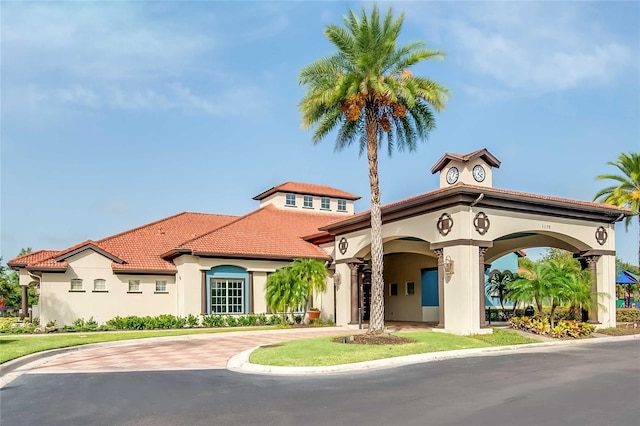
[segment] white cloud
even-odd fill
[[[626,71],[638,66],[636,49],[613,35],[614,28],[606,28],[607,21],[601,20],[598,11],[593,9],[591,3],[543,2],[457,2],[446,4],[430,2],[426,5],[417,5],[412,13],[406,13],[412,24],[424,27],[429,39],[437,38],[442,45],[447,41],[448,60],[457,61],[470,72],[471,78],[465,90],[469,93],[486,95],[493,91],[494,97],[503,97],[505,93],[533,95],[582,87],[595,84],[606,84],[614,80]]]
[[[268,102],[267,90],[258,87],[255,81],[243,82],[244,74],[234,70],[233,65],[221,59],[223,49],[238,49],[242,44],[275,36],[285,31],[290,22],[278,7],[246,7],[250,14],[263,16],[258,25],[235,27],[234,22],[248,17],[236,17],[231,10],[213,5],[200,15],[180,15],[180,7],[156,3],[115,2],[61,3],[27,3],[3,4],[3,24],[1,30],[3,48],[3,104],[11,110],[46,108],[50,111],[118,109],[123,110],[177,110],[215,115],[229,115],[242,116],[259,112]]]
[[[18,108],[22,106],[32,110],[39,109],[57,110],[60,106],[76,110],[90,109],[91,110],[104,109],[138,111],[163,110],[176,110],[188,113],[198,113],[219,116],[240,116],[245,117],[261,113],[268,107],[268,94],[258,88],[246,88],[221,90],[215,93],[197,94],[189,87],[179,82],[163,86],[158,89],[127,89],[116,85],[102,86],[98,89],[90,89],[81,85],[74,85],[70,87],[50,90],[40,88],[34,85],[30,85],[22,89],[18,88],[12,88],[11,99],[24,99],[24,104],[11,103],[11,108]],[[25,96],[16,94],[22,90]]]
[[[118,2],[110,3],[22,3],[3,5],[3,26],[2,31],[4,72],[18,73],[22,76],[42,76],[43,72],[51,73],[51,78],[60,75],[97,81],[157,77],[177,74],[194,65],[199,56],[213,48],[214,41],[184,26],[179,28],[166,21],[146,19],[142,16],[142,9],[131,3]]]
[[[92,90],[87,89],[81,86],[77,85],[67,89],[59,89],[55,91],[55,98],[60,104],[67,105],[84,107],[95,108],[99,107],[100,102],[96,93]]]

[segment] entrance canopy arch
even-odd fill
[[[504,254],[521,248],[539,246],[554,246],[579,254],[592,272],[595,292],[610,294],[615,293],[615,233],[614,224],[630,214],[630,210],[601,204],[492,188],[491,169],[500,165],[499,161],[484,149],[467,155],[445,154],[431,171],[441,173],[441,188],[382,207],[382,237],[389,249],[406,245],[413,239],[425,246],[422,253],[437,257],[437,270],[444,314],[439,325],[442,330],[458,334],[471,334],[489,332],[484,323],[484,269],[486,264]],[[364,258],[368,253],[370,242],[370,212],[367,211],[319,229],[335,237],[335,264]],[[600,327],[615,326],[615,298],[611,296],[606,300],[602,300],[596,316]],[[455,167],[457,173],[449,173]]]
[[[434,252],[430,248],[430,243],[417,237],[407,236],[395,236],[391,237],[383,238],[383,249],[385,255],[399,253],[413,253],[433,257],[435,256]],[[370,259],[371,244],[369,243],[355,253],[355,258]]]
[[[486,251],[485,260],[488,264],[507,254],[521,250],[536,247],[552,247],[562,249],[577,254],[586,252],[594,248],[574,237],[556,232],[526,229],[521,231],[502,236],[493,241],[493,246]]]

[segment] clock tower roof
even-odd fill
[[[432,174],[435,174],[445,168],[449,162],[454,161],[456,162],[467,163],[478,158],[482,159],[488,166],[499,168],[501,163],[498,159],[485,148],[466,154],[445,153],[431,169]]]

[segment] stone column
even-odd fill
[[[479,294],[480,316],[480,328],[486,327],[485,308],[486,307],[485,300],[485,278],[484,274],[485,270],[485,261],[484,257],[488,249],[487,247],[479,247],[479,262],[478,266],[479,274]]]
[[[586,255],[585,260],[587,265],[587,269],[589,270],[591,278],[591,290],[592,294],[597,293],[597,263],[600,257],[601,256],[595,255],[587,256]],[[597,312],[599,311],[597,306],[589,310],[589,318],[588,322],[590,323],[599,324]]]
[[[350,282],[351,296],[350,298],[351,302],[351,324],[357,324],[358,322],[359,291],[358,282],[358,275],[359,263],[348,263],[351,272],[350,276],[351,284]]]
[[[434,251],[438,258],[438,294],[439,298],[438,305],[439,319],[438,328],[445,328],[444,305],[444,262],[443,249],[435,249]]]
[[[22,287],[21,285],[22,295],[22,312],[19,319],[24,320],[28,315],[28,287],[27,285],[23,285]]]

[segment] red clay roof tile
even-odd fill
[[[38,250],[38,251],[20,256],[10,260],[7,265],[11,267],[23,267],[28,265],[32,265],[37,263],[57,256],[61,252],[54,250]]]
[[[287,182],[271,188],[258,195],[253,198],[255,200],[261,200],[277,192],[287,192],[310,195],[323,196],[353,200],[357,200],[361,198],[360,196],[343,191],[332,187],[321,185],[296,182]]]
[[[248,214],[223,227],[183,244],[181,248],[191,249],[195,254],[205,255],[240,256],[251,258],[276,258],[291,259],[299,257],[305,257],[323,259],[330,259],[329,255],[319,247],[304,240],[303,237],[317,233],[319,227],[335,222],[345,216],[339,215],[297,211],[288,209],[282,210],[270,205]]]
[[[135,270],[176,271],[173,262],[163,259],[160,255],[184,241],[198,236],[225,225],[238,217],[233,216],[184,212],[96,241],[89,240],[60,251],[42,251],[10,260],[11,264],[28,266],[32,269],[58,267],[67,267],[67,261],[56,261],[55,258],[62,256],[80,248],[93,245],[119,259],[125,263],[112,263],[113,269],[120,271]]]

